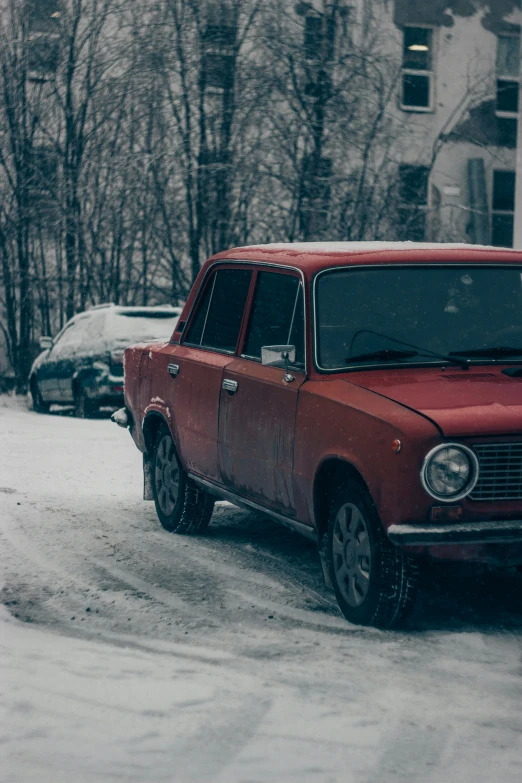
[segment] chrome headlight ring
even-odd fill
[[[438,501],[450,502],[454,502],[462,499],[470,494],[474,488],[478,480],[479,472],[479,463],[476,454],[468,447],[458,443],[443,443],[432,449],[426,456],[423,462],[421,473],[421,482],[423,487],[429,495]],[[469,467],[469,472],[461,489],[456,491],[452,494],[444,494],[440,493],[430,485],[430,481],[428,475],[428,471],[435,457],[443,451],[452,449],[457,451],[464,455],[468,461]]]

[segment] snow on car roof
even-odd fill
[[[406,241],[400,242],[372,241],[363,241],[359,242],[306,242],[261,244],[235,249],[250,250],[280,250],[302,254],[314,254],[312,255],[338,253],[345,254],[356,254],[391,251],[462,250],[470,250],[479,251],[484,250],[497,252],[501,250],[516,252],[508,248],[501,248],[490,246],[461,243],[435,243]]]
[[[234,248],[215,255],[208,261],[209,265],[218,261],[249,261],[290,266],[303,271],[309,279],[317,272],[325,268],[355,264],[423,263],[454,262],[471,263],[475,262],[522,263],[522,251],[504,248],[467,244],[400,242],[299,242],[297,243],[285,243],[263,244]]]

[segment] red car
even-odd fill
[[[244,247],[217,254],[203,266],[169,343],[133,346],[125,351],[125,408],[114,417],[127,427],[144,456],[145,498],[154,499],[160,523],[172,533],[200,533],[208,526],[216,497],[262,511],[317,542],[327,582],[332,583],[342,612],[350,622],[391,628],[403,619],[413,603],[420,565],[429,558],[516,567],[522,563],[522,252],[473,246],[379,243],[314,243]]]

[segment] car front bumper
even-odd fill
[[[468,544],[506,544],[522,542],[522,519],[520,520],[467,522],[448,524],[413,524],[393,525],[388,528],[387,533],[391,543],[402,546],[436,546]]]

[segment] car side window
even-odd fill
[[[248,330],[243,353],[246,358],[261,360],[261,347],[271,345],[296,345],[296,366],[305,367],[304,318],[304,306],[303,287],[298,277],[271,272],[258,272],[256,286]]]
[[[238,269],[225,269],[215,271],[207,284],[203,295],[198,304],[197,311],[188,331],[185,343],[189,345],[199,346],[229,353],[234,353],[236,349],[252,274],[252,270]]]

